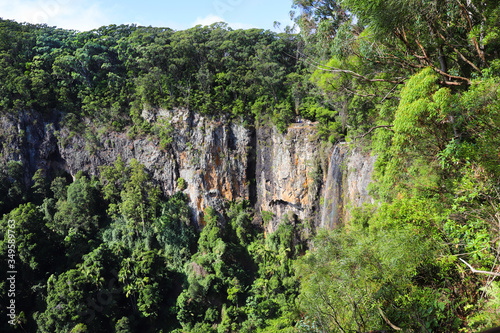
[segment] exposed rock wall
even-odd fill
[[[346,174],[345,179],[346,184],[347,184],[343,190],[344,199],[344,205],[347,209],[347,217],[349,217],[349,207],[358,207],[365,203],[374,203],[374,200],[369,193],[369,185],[372,180],[372,174],[376,160],[376,156],[370,151],[365,152],[358,148],[354,148],[349,152],[347,156],[345,170]]]
[[[129,139],[125,133],[107,133],[100,138],[96,149],[85,149],[85,140],[80,136],[73,136],[64,146],[60,145],[59,149],[62,157],[66,162],[66,170],[73,175],[80,170],[93,174],[98,174],[100,166],[113,164],[120,155],[125,164],[135,159],[145,166],[155,182],[157,182],[165,195],[170,195],[178,191],[177,179],[184,178],[188,187],[183,191],[188,195],[194,219],[199,225],[203,225],[203,211],[209,206],[220,211],[225,200],[249,199],[251,191],[247,170],[249,166],[249,153],[252,149],[253,132],[241,125],[224,119],[211,119],[180,108],[170,111],[146,112],[142,115],[152,123],[159,118],[168,119],[173,128],[172,141],[167,148],[161,149],[158,138],[144,137]]]
[[[344,184],[344,172],[346,161],[346,148],[342,145],[337,145],[331,154],[324,187],[323,196],[321,219],[319,226],[321,228],[327,228],[332,229],[340,223],[343,219],[343,210],[344,206],[343,201],[343,188],[349,186],[349,184]]]
[[[275,127],[262,127],[257,129],[257,166],[255,178],[257,186],[257,201],[256,208],[261,212],[272,213],[272,219],[265,225],[268,232],[274,231],[282,216],[289,211],[302,220],[309,220],[316,226],[319,214],[319,203],[325,170],[321,165],[322,152],[315,125],[304,123],[291,125],[285,134],[279,133]]]
[[[113,164],[119,156],[127,163],[134,158],[144,165],[166,196],[179,190],[177,181],[181,176],[188,186],[184,191],[189,197],[193,218],[199,225],[203,225],[203,211],[210,206],[220,211],[226,201],[246,199],[255,205],[256,210],[266,216],[266,231],[273,232],[285,214],[307,220],[315,227],[332,227],[335,223],[322,219],[325,201],[330,200],[326,184],[332,170],[331,159],[332,147],[320,143],[315,125],[310,123],[292,124],[286,133],[279,133],[274,126],[260,126],[256,129],[245,127],[240,123],[224,118],[210,118],[182,109],[143,112],[143,117],[153,124],[161,118],[168,120],[172,127],[172,142],[165,148],[161,148],[159,139],[144,136],[131,139],[125,133],[107,132],[88,126],[95,135],[90,141],[86,134],[71,133],[67,128],[59,128],[57,116],[45,121],[39,115],[26,112],[19,113],[17,117],[7,116],[0,117],[0,152],[3,160],[21,160],[26,169],[25,180],[28,187],[33,173],[40,168],[48,171],[63,170],[73,176],[80,170],[92,175],[98,175],[100,166]],[[336,169],[342,176],[342,194],[335,198],[340,214],[349,215],[344,209],[370,200],[367,190],[375,157],[355,150],[351,151],[344,145],[337,149],[343,157],[335,160],[342,165]]]
[[[7,115],[0,117],[0,160],[3,162],[14,161],[18,161],[22,162],[25,172],[24,176],[26,187],[30,186],[31,178],[38,168],[46,170],[63,168],[65,162],[60,157],[57,144],[57,139],[54,134],[55,130],[54,125],[57,121],[57,117],[44,121],[40,114],[25,111],[27,112],[19,112],[15,117],[11,115]]]
[[[334,228],[341,223],[348,223],[351,216],[350,212],[352,208],[359,207],[365,203],[375,203],[369,192],[368,187],[372,179],[371,177],[376,157],[370,151],[364,152],[360,149],[344,143],[335,146],[330,156],[322,193],[321,212],[321,218],[318,222],[317,227],[330,229]]]

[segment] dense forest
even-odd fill
[[[293,0],[293,15],[300,32],[275,33],[258,29],[234,30],[222,23],[180,31],[131,25],[107,26],[85,33],[0,19],[0,116],[13,116],[26,109],[56,120],[76,133],[86,133],[88,121],[108,130],[127,133],[128,137],[155,136],[167,151],[174,134],[167,121],[154,127],[141,116],[143,109],[170,109],[181,107],[212,117],[225,116],[250,127],[273,124],[283,133],[299,117],[316,123],[320,139],[335,144],[343,142],[378,155],[370,191],[376,203],[348,208],[350,218],[333,230],[317,230],[292,214],[285,214],[275,233],[265,233],[261,225],[270,217],[247,201],[227,202],[223,213],[205,209],[203,229],[193,223],[184,192],[165,197],[141,163],[120,160],[99,169],[99,175],[36,172],[27,186],[21,161],[0,159],[0,252],[6,266],[14,260],[17,273],[15,296],[17,316],[9,319],[9,276],[5,267],[0,284],[2,332],[357,332],[381,331],[428,332],[477,332],[500,324],[500,147],[500,4],[495,0]],[[178,188],[183,190],[185,179],[178,178]]]

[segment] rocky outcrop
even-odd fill
[[[255,179],[257,186],[257,201],[256,206],[257,210],[264,213],[267,231],[271,232],[275,230],[282,216],[286,213],[290,212],[302,220],[308,220],[316,225],[319,214],[319,203],[325,170],[321,163],[323,155],[315,124],[301,123],[290,126],[285,134],[279,133],[275,127],[262,127],[257,129],[257,159]]]
[[[345,160],[347,147],[339,144],[340,145],[335,146],[330,157],[322,199],[322,205],[321,220],[319,226],[321,228],[325,228],[332,229],[343,221],[344,216],[343,211],[344,206],[343,201],[343,189],[345,185],[344,179],[346,159]]]
[[[345,181],[347,185],[343,190],[343,196],[344,205],[347,209],[347,218],[349,215],[349,207],[358,207],[366,203],[374,203],[374,199],[369,193],[369,185],[372,180],[372,174],[376,160],[376,156],[370,151],[363,151],[358,148],[353,148],[347,155],[345,168],[346,172]]]
[[[99,173],[99,166],[110,165],[120,156],[127,164],[133,157],[144,165],[167,196],[179,190],[177,183],[177,178],[183,178],[188,186],[184,191],[189,197],[194,219],[200,226],[204,224],[203,211],[210,206],[220,211],[224,202],[245,199],[256,205],[257,211],[268,213],[272,218],[266,224],[267,230],[272,233],[285,213],[292,213],[302,220],[310,219],[314,224],[320,211],[319,203],[325,168],[320,166],[322,152],[315,125],[309,123],[293,124],[285,134],[280,134],[274,126],[262,126],[254,130],[223,118],[210,118],[182,109],[176,109],[171,111],[162,110],[144,112],[143,117],[153,124],[162,119],[167,120],[173,128],[172,141],[167,149],[161,149],[159,139],[149,137],[129,139],[125,133],[109,133],[101,136],[93,149],[86,148],[86,140],[81,136],[74,136],[68,139],[69,133],[61,131],[62,141],[67,143],[59,147],[61,156],[66,162],[66,170],[72,175],[81,170],[92,175]]]
[[[32,112],[24,111],[14,116],[9,114],[0,117],[0,158],[1,162],[16,161],[22,162],[25,171],[24,176],[24,180],[26,187],[30,187],[31,178],[38,169],[48,170],[55,169],[60,169],[64,167],[64,163],[59,154],[55,132],[54,123],[57,123],[57,116],[52,117],[48,120],[44,120],[40,114]]]
[[[352,208],[359,207],[366,203],[375,203],[368,191],[368,187],[371,181],[371,176],[376,158],[370,151],[364,153],[361,149],[342,142],[334,147],[329,159],[328,169],[326,173],[326,179],[324,183],[324,188],[322,192],[321,213],[321,218],[317,227],[331,229],[336,227],[339,223],[348,223],[351,216],[350,212]]]
[[[311,227],[323,227],[330,228],[348,215],[343,208],[359,205],[371,199],[366,190],[375,158],[369,154],[354,150],[350,151],[346,145],[338,146],[335,151],[340,155],[333,159],[334,146],[320,143],[315,123],[293,123],[285,133],[281,133],[273,126],[259,126],[255,129],[224,117],[208,117],[183,109],[144,111],[142,116],[154,126],[167,126],[172,140],[166,144],[156,137],[142,136],[131,138],[124,132],[108,132],[86,123],[86,133],[75,134],[66,127],[60,127],[57,115],[44,121],[40,115],[28,112],[19,113],[17,117],[7,116],[0,117],[1,156],[3,160],[20,160],[26,168],[25,179],[28,187],[35,170],[42,169],[47,171],[62,170],[73,176],[79,171],[98,176],[101,166],[114,164],[119,155],[126,164],[135,159],[142,163],[166,196],[179,191],[178,179],[182,177],[187,186],[182,190],[188,195],[194,221],[200,226],[204,225],[203,212],[209,206],[221,211],[225,202],[244,199],[250,201],[263,218],[267,232],[273,232],[284,216],[310,222]],[[331,177],[335,177],[336,194],[332,194],[328,185]],[[335,209],[335,218],[329,217]],[[326,212],[327,201],[331,208]]]
[[[182,177],[187,185],[183,191],[188,195],[194,219],[199,225],[203,225],[203,211],[209,206],[220,211],[224,202],[241,199],[250,199],[250,178],[247,173],[250,162],[249,152],[253,149],[252,145],[253,131],[226,119],[207,118],[184,109],[176,109],[169,111],[164,110],[144,112],[143,116],[153,124],[161,119],[168,120],[172,139],[170,143],[162,147],[158,138],[150,137],[129,138],[126,133],[111,132],[100,136],[90,149],[85,149],[86,141],[82,136],[75,136],[64,140],[67,144],[59,146],[60,154],[66,162],[66,170],[73,175],[80,170],[96,176],[101,165],[112,165],[119,155],[126,164],[135,159],[145,166],[154,181],[158,184],[165,195],[170,195],[179,190],[177,180]],[[68,136],[63,129],[61,136]]]

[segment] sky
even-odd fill
[[[4,19],[11,19],[19,22],[42,23],[67,29],[86,31],[105,25],[116,24],[133,24],[158,27],[167,27],[177,30],[183,30],[199,24],[206,25],[223,21],[227,23],[234,29],[261,28],[276,31],[282,31],[286,25],[293,25],[288,14],[292,9],[292,0],[144,0],[4,0],[0,0],[0,17]],[[277,29],[273,27],[275,21],[281,22],[282,27]]]

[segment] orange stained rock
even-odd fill
[[[224,183],[220,191],[222,195],[225,199],[229,201],[233,201],[235,199],[233,196],[232,186],[228,179],[226,178]],[[233,178],[232,180],[235,187],[235,192],[238,193],[238,180]]]
[[[182,166],[186,165],[187,159],[187,152],[183,151],[179,154],[180,165]]]

